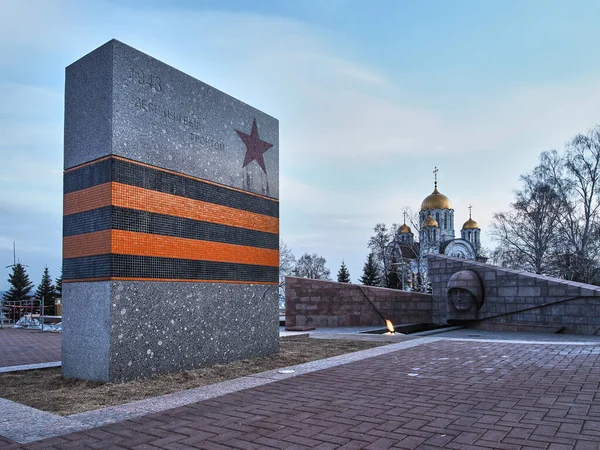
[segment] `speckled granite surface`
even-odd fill
[[[279,345],[279,332],[276,287],[264,285],[205,283],[111,281],[103,282],[66,283],[62,358],[64,375],[69,377],[107,381],[120,381],[200,367],[276,352]]]

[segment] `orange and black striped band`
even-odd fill
[[[279,206],[277,200],[117,157],[107,157],[65,171],[64,189],[63,256],[64,260],[63,281],[101,280],[112,279],[205,281],[278,283],[278,258]]]

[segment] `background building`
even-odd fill
[[[462,226],[459,239],[455,234],[455,212],[449,198],[438,191],[437,172],[437,167],[434,171],[434,191],[422,201],[418,217],[418,241],[415,241],[415,235],[410,226],[406,224],[406,212],[404,216],[404,222],[398,229],[393,249],[391,249],[393,259],[395,253],[397,261],[396,263],[410,281],[410,286],[421,285],[427,277],[427,265],[425,260],[428,255],[437,254],[442,254],[454,257],[474,260],[478,259],[481,248],[480,234],[481,230],[476,221],[472,219],[471,212],[472,207],[469,205],[469,216]],[[420,281],[412,281],[417,277]]]

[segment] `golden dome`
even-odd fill
[[[444,209],[452,209],[452,204],[448,197],[440,193],[437,189],[437,182],[433,192],[433,193],[424,199],[421,205],[421,211],[427,210]]]
[[[480,228],[476,221],[472,220],[474,219],[469,218],[463,225],[462,229],[464,230],[471,229],[478,229]]]
[[[398,232],[401,233],[405,234],[406,233],[410,233],[412,232],[410,227],[408,225],[404,224],[399,228]]]
[[[422,226],[425,227],[439,227],[439,225],[437,221],[431,216],[427,216],[429,217],[424,221]]]
[[[462,230],[466,230],[479,229],[479,226],[476,221],[473,220],[471,215],[472,213],[472,205],[469,205],[469,218],[463,225]]]

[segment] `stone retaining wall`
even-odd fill
[[[385,326],[384,317],[396,325],[400,324],[421,323],[431,323],[432,301],[432,295],[407,292],[391,289],[294,277],[286,277],[285,286],[286,308],[286,326],[304,326],[327,327],[354,326]]]
[[[484,329],[518,331],[562,332],[581,334],[597,334],[600,329],[600,287],[543,276],[522,271],[512,270],[468,260],[435,255],[428,259],[429,277],[432,282],[433,296],[433,323],[445,324],[453,314],[453,305],[448,296],[447,287],[448,281],[452,275],[461,270],[470,270],[476,272],[483,282],[484,288],[483,305],[469,325]]]

